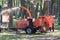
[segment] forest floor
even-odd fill
[[[13,32],[4,32],[0,33],[0,40],[60,40],[60,30],[55,30],[55,32],[51,32],[45,33],[36,32],[35,34],[31,34],[31,35],[25,33],[24,31],[19,33],[20,34],[16,34]]]
[[[55,27],[55,31],[53,32],[42,33],[38,31],[34,34],[28,35],[30,34],[26,34],[23,30],[22,32],[21,29],[19,34],[15,34],[17,33],[15,31],[11,31],[11,33],[9,30],[5,31],[7,30],[2,30],[2,32],[0,34],[0,40],[60,40],[60,25],[56,25]]]

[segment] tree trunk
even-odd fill
[[[52,15],[52,7],[51,0],[47,0],[46,2],[45,0],[45,14]]]
[[[31,2],[30,7],[30,11],[33,17],[35,17],[34,10],[34,6]]]
[[[13,0],[13,4],[15,8],[15,0]]]
[[[21,6],[23,6],[27,8],[27,1],[23,0],[21,0]],[[23,19],[25,17],[26,19],[27,15],[26,11],[23,10],[22,14],[21,15]],[[22,12],[22,9],[21,10]]]
[[[34,14],[35,12],[35,18],[37,18],[38,9],[39,7],[39,3],[37,3],[36,8]]]
[[[3,0],[2,1],[2,9],[4,4]]]
[[[12,8],[13,6],[13,1],[12,0],[8,0],[8,8]]]
[[[12,13],[9,14],[10,18],[9,23],[9,27],[12,27],[13,23],[12,22],[13,20],[12,15],[13,17]],[[12,0],[8,0],[8,8],[12,8],[13,6],[13,4]]]
[[[57,0],[57,4],[58,12],[58,25],[60,25],[60,0]]]
[[[48,0],[48,5],[49,15],[52,15],[52,0],[50,0],[49,2]]]

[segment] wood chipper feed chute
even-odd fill
[[[30,19],[31,17],[32,19],[32,16],[29,10],[28,8],[27,10],[27,8],[23,6],[19,7],[26,11]]]

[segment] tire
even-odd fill
[[[16,34],[19,34],[18,29],[16,28],[13,30],[16,31]]]
[[[32,34],[33,32],[33,28],[29,27],[28,26],[25,30],[26,33],[28,34]]]

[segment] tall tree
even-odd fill
[[[60,0],[57,0],[57,4],[58,12],[58,25],[60,25]]]
[[[39,3],[37,3],[36,8],[34,14],[35,12],[35,18],[37,18],[38,9],[39,7]]]
[[[52,6],[51,2],[53,1],[50,0],[46,0],[45,3],[45,14],[47,14],[50,15],[48,14],[52,15]]]
[[[40,0],[40,15],[44,15],[44,0]]]
[[[13,23],[12,24],[13,18],[12,19],[13,15],[10,11],[9,17],[10,15],[9,26],[10,27],[12,27]],[[13,1],[12,0],[8,0],[8,8],[12,8],[13,6]]]
[[[27,8],[27,1],[25,0],[20,0],[21,2],[21,6],[23,6]],[[25,17],[26,19],[27,15],[26,11],[21,9],[20,11],[23,11],[21,15],[22,19],[23,18]]]
[[[3,0],[2,1],[2,8],[4,3]]]
[[[12,0],[8,0],[8,8],[12,8],[13,6],[13,1]]]

